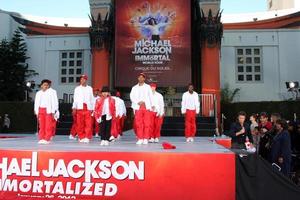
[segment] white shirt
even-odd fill
[[[105,98],[103,105],[102,112],[102,116],[105,115],[106,115],[106,120],[108,120],[112,119],[112,116],[110,112],[109,105],[109,98]]]
[[[198,96],[197,92],[193,92],[191,95],[188,91],[184,93],[182,97],[181,110],[182,114],[185,114],[187,109],[190,110],[196,110],[196,113],[199,114],[200,108],[199,96]]]
[[[36,93],[34,105],[34,113],[38,115],[39,110],[40,106],[42,108],[46,108],[47,115],[48,114],[53,113],[53,114],[57,112],[58,114],[58,101],[57,94],[55,90],[51,88],[50,88],[45,91],[43,91],[41,90]]]
[[[161,116],[160,117],[164,115],[164,101],[163,96],[159,93],[155,91],[153,94],[154,98],[154,104],[155,108],[154,112],[158,113],[157,114],[157,116]]]
[[[121,117],[123,112],[123,108],[120,106],[122,106],[121,103],[121,99],[119,97],[113,96],[112,97],[115,101],[116,116],[117,117]]]
[[[126,116],[127,111],[126,108],[124,100],[123,100],[120,98],[119,97],[120,101],[120,105],[121,109],[120,107],[121,112],[121,116]]]
[[[101,98],[97,95],[96,98],[94,95],[93,98],[93,106],[92,107],[94,111],[95,107],[97,99]]]
[[[72,108],[75,109],[83,109],[83,105],[84,103],[87,104],[87,109],[90,110],[94,110],[94,106],[93,102],[94,100],[93,91],[91,87],[87,85],[88,86],[84,86],[86,87],[79,85],[81,86],[77,86],[74,91],[74,99]]]
[[[149,85],[145,83],[141,86],[138,84],[132,87],[132,89],[130,93],[130,97],[132,104],[133,111],[134,110],[139,110],[140,106],[137,104],[140,102],[144,102],[147,110],[151,110],[153,105],[153,94],[150,85]]]

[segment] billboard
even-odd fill
[[[115,48],[116,67],[115,76],[115,85],[118,87],[130,87],[137,83],[137,74],[144,72],[147,76],[147,82],[152,82],[157,83],[159,87],[178,86],[184,86],[191,81],[191,24],[190,1],[184,0],[178,0],[174,1],[168,0],[116,0],[116,17]]]

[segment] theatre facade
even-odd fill
[[[300,58],[297,54],[300,50],[300,14],[299,9],[290,9],[238,15],[222,15],[219,11],[221,1],[193,1],[179,0],[170,2],[166,0],[90,0],[90,17],[85,19],[60,19],[29,16],[11,12],[0,11],[0,25],[5,28],[0,30],[0,39],[10,39],[14,31],[19,27],[24,34],[28,50],[28,65],[40,74],[31,80],[37,83],[44,78],[51,79],[61,101],[72,102],[73,91],[78,82],[80,74],[88,74],[90,83],[94,88],[100,88],[104,85],[120,89],[126,98],[131,86],[135,84],[137,75],[141,72],[147,73],[147,82],[156,82],[167,98],[172,100],[172,105],[177,105],[181,95],[187,84],[191,82],[195,85],[197,92],[203,94],[203,100],[213,108],[207,108],[205,115],[209,115],[220,110],[220,91],[226,84],[231,89],[239,88],[240,92],[234,101],[277,101],[287,99],[291,97],[285,86],[285,81],[299,81],[300,73],[299,66]]]

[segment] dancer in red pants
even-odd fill
[[[53,114],[52,125],[52,134],[51,141],[52,139],[55,135],[56,131],[57,122],[60,116],[59,109],[59,105],[57,95],[56,89],[55,91],[51,86],[52,83],[49,79],[49,87],[47,91],[50,93],[51,93],[51,100],[53,103],[52,110],[51,112],[55,114]]]
[[[111,132],[110,142],[111,141],[115,141],[115,140],[120,138],[120,124],[122,115],[121,100],[120,98],[116,96],[116,92],[114,89],[111,93],[111,97],[115,100],[115,116],[112,121]]]
[[[92,137],[92,113],[94,109],[93,106],[93,91],[91,87],[87,85],[87,82],[88,78],[85,74],[80,77],[80,85],[75,88],[74,92],[73,113],[74,115],[76,112],[76,130],[79,138],[79,142],[84,143],[89,143],[89,142]]]
[[[92,116],[92,132],[93,132],[95,137],[98,138],[99,136],[99,124],[96,120],[93,114]],[[98,98],[100,98],[100,90],[98,89],[94,89],[93,92],[94,97],[93,100],[93,108],[95,108],[95,105]]]
[[[159,142],[161,127],[163,122],[164,112],[164,102],[163,97],[160,93],[156,91],[157,86],[155,83],[151,83],[150,85],[152,90],[154,102],[154,107],[155,107],[154,111],[151,111],[152,119],[151,133],[149,142],[153,142],[157,143]]]
[[[145,79],[146,77],[144,73],[140,73],[138,77],[138,84],[132,87],[132,89],[130,93],[130,97],[132,104],[132,108],[134,112],[135,117],[134,117],[136,133],[138,140],[136,144],[140,145],[141,144],[148,144],[148,141],[150,137],[151,125],[152,121],[151,119],[151,115],[150,111],[154,111],[153,99],[153,95],[151,89],[149,85],[145,83]]]
[[[58,111],[57,102],[57,97],[56,95],[56,100],[54,94],[50,89],[49,91],[49,86],[51,82],[50,80],[44,79],[41,83],[41,90],[36,93],[34,105],[34,112],[38,119],[39,129],[38,137],[39,139],[39,144],[49,144],[51,139],[52,138],[54,134],[53,129],[53,124],[55,112],[56,108]]]
[[[122,98],[121,100],[121,95],[119,91],[118,93],[117,91],[116,96],[119,97],[120,101],[120,115],[121,115],[120,119],[119,132],[119,136],[122,136],[123,134],[124,125],[126,117],[127,112],[124,100]]]
[[[181,111],[185,116],[185,133],[186,141],[189,142],[193,142],[196,132],[196,114],[199,114],[200,105],[199,98],[198,94],[194,91],[194,88],[192,84],[189,84],[188,89],[188,91],[183,94],[182,99],[182,104]]]
[[[73,109],[72,115],[73,123],[72,121],[72,126],[70,132],[69,139],[74,140],[76,140],[77,133],[76,128],[77,125],[76,120],[77,122],[76,117],[76,111],[77,110]]]

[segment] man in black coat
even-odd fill
[[[243,149],[247,148],[245,146],[246,138],[248,137],[249,142],[253,143],[253,140],[252,135],[250,130],[250,126],[249,124],[245,122],[246,118],[246,113],[242,111],[238,113],[237,120],[236,122],[232,123],[229,131],[227,135],[231,137],[232,139],[232,148],[235,149]]]

